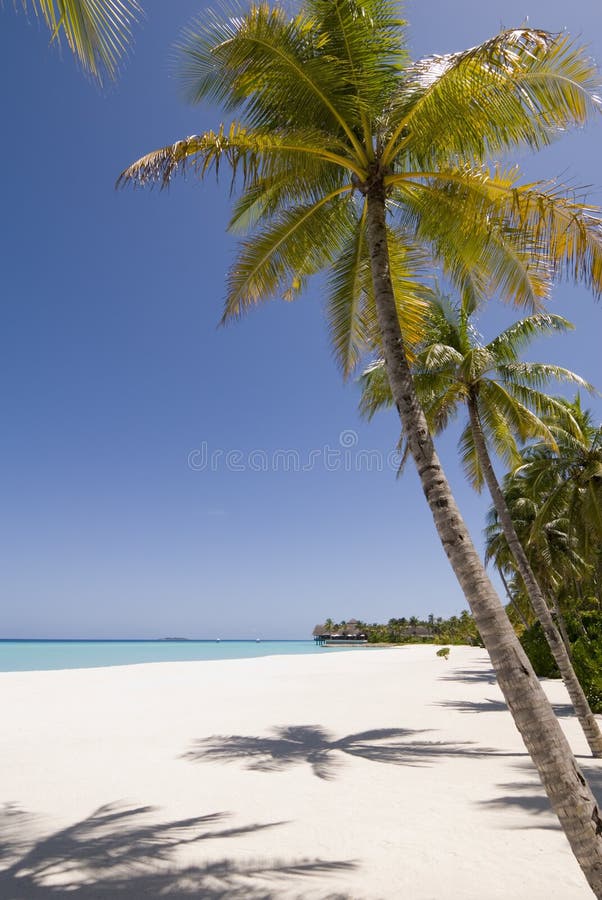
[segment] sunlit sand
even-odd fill
[[[584,900],[592,896],[551,811],[495,682],[485,651],[452,646],[449,661],[436,657],[436,647],[423,645],[369,652],[364,650],[217,662],[165,663],[100,669],[0,674],[3,713],[0,740],[0,794],[4,803],[1,825],[0,898],[22,900],[39,897],[108,898],[194,897],[436,900]],[[591,760],[560,683],[546,681],[545,688],[558,711],[573,748],[598,791],[602,788],[602,765]]]

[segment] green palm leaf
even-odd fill
[[[233,179],[240,171],[245,185],[252,183],[261,177],[279,179],[284,174],[299,169],[316,178],[326,162],[336,163],[343,169],[353,169],[353,162],[325,147],[319,135],[314,132],[290,132],[286,136],[249,129],[240,123],[234,122],[226,129],[222,124],[217,132],[209,131],[201,135],[194,135],[147,154],[125,169],[118,178],[117,187],[131,183],[143,185],[158,181],[166,187],[177,170],[184,171],[188,166],[201,178],[212,170],[219,174],[220,164],[224,161],[229,165]],[[339,150],[343,147],[331,140],[330,145]]]
[[[579,423],[575,419],[570,410],[561,401],[554,397],[546,394],[536,388],[527,386],[512,378],[505,384],[511,384],[511,392],[515,400],[532,410],[535,415],[546,424],[547,434],[542,434],[543,440],[551,447],[557,450],[557,443],[555,435],[558,429],[569,432],[578,438],[580,431]],[[499,370],[500,378],[504,376],[503,372]],[[558,375],[558,380],[563,381],[562,377]]]
[[[486,221],[508,235],[516,249],[522,254],[532,258],[530,278],[542,281],[537,295],[544,297],[548,294],[550,278],[564,277],[582,281],[597,295],[602,289],[602,231],[599,207],[585,203],[575,190],[555,183],[518,184],[518,172],[516,168],[503,171],[497,168],[493,174],[485,167],[464,166],[463,168],[437,172],[401,172],[388,177],[387,183],[401,187],[407,182],[416,183],[426,182],[436,188],[440,186],[448,194],[453,193],[454,184],[466,210],[475,221]]]
[[[345,187],[313,204],[300,206],[285,210],[252,239],[243,242],[235,264],[229,274],[225,309],[223,321],[241,315],[245,309],[273,297],[279,292],[287,299],[292,299],[301,289],[307,277],[332,262],[348,239],[356,224],[351,203],[339,198]],[[320,241],[315,241],[316,234],[320,234]]]
[[[507,468],[515,468],[520,461],[517,439],[522,443],[531,438],[545,438],[553,442],[546,424],[530,409],[515,396],[513,391],[502,384],[491,379],[488,379],[480,385],[479,396],[479,409],[487,437],[497,456],[506,464]]]
[[[36,14],[42,17],[52,33],[52,40],[59,40],[64,35],[70,48],[85,71],[89,72],[101,83],[105,74],[111,79],[115,78],[121,58],[126,52],[131,40],[133,25],[140,16],[142,11],[136,0],[107,0],[103,2],[96,0],[19,0],[24,10],[33,9]]]
[[[361,415],[370,420],[379,409],[393,406],[393,398],[383,359],[378,359],[363,371],[359,379],[362,390],[359,407]]]
[[[335,359],[346,377],[354,369],[370,344],[371,327],[366,318],[366,299],[369,288],[370,274],[365,235],[365,224],[366,210],[365,205],[356,225],[337,260],[333,264],[328,284],[327,317]]]
[[[598,93],[600,84],[595,65],[568,37],[530,29],[514,29],[502,33],[475,48],[459,53],[420,60],[407,74],[409,84],[401,94],[392,112],[393,132],[385,153],[385,162],[391,162],[402,149],[420,168],[436,160],[439,166],[444,160],[476,160],[522,144],[535,149],[545,145],[570,124],[583,124],[590,109],[600,104]]]
[[[371,272],[365,233],[365,206],[357,227],[363,232],[350,239],[349,245],[333,265],[328,285],[329,293],[327,312],[334,355],[345,377],[349,376],[366,353],[380,346]],[[411,242],[402,232],[389,228],[388,232],[389,246],[389,262],[399,323],[408,354],[412,359],[415,346],[423,339],[430,308],[431,290],[425,282],[429,278],[430,262],[422,250]]]
[[[599,208],[580,201],[574,196],[564,196],[562,188],[555,187],[544,190],[527,185],[514,189],[508,199],[506,217],[509,223],[523,233],[532,235],[535,242],[546,247],[554,275],[581,281],[598,297],[602,292],[602,227]]]
[[[499,363],[504,362],[512,363],[518,359],[518,355],[534,338],[553,333],[570,331],[575,327],[566,319],[557,315],[542,313],[524,318],[514,323],[503,331],[487,344],[487,348]]]
[[[458,449],[459,457],[462,468],[469,483],[476,492],[480,493],[484,484],[484,476],[480,458],[476,449],[473,432],[468,423],[461,434],[458,444]]]
[[[568,404],[541,392],[553,380],[593,390],[592,386],[570,370],[554,365],[518,361],[518,353],[536,337],[573,327],[565,318],[540,314],[527,317],[509,327],[486,345],[479,344],[465,307],[452,305],[443,297],[433,294],[422,346],[417,349],[413,365],[415,388],[431,431],[436,434],[445,428],[461,407],[471,401],[475,404],[486,441],[499,458],[512,469],[520,463],[519,444],[531,439],[540,440],[552,448],[556,447],[556,432],[560,430],[578,440],[582,432]],[[360,380],[362,387],[360,411],[370,418],[380,407],[392,405],[392,396],[380,363],[364,372]],[[468,424],[459,441],[460,457],[468,479],[478,491],[483,485],[482,462],[477,458],[475,441]]]
[[[400,218],[404,228],[415,230],[420,239],[428,243],[461,294],[468,294],[475,306],[478,300],[495,293],[518,304],[536,308],[548,296],[550,289],[547,258],[536,248],[530,232],[520,234],[506,225],[497,206],[484,197],[477,180],[478,191],[473,190],[474,179],[467,175],[462,183],[455,178],[446,181],[443,173],[436,181],[396,181],[394,195],[401,205]]]
[[[498,365],[497,369],[504,383],[511,383],[515,386],[526,386],[539,389],[548,385],[552,379],[561,383],[572,384],[582,388],[590,393],[596,393],[595,388],[588,382],[570,370],[563,367],[551,364],[522,362]]]
[[[401,40],[405,23],[398,17],[398,3],[387,0],[361,0],[357,3],[346,0],[309,0],[305,5],[309,14],[314,20],[313,28],[319,34],[325,51],[330,58],[338,61],[340,74],[346,81],[353,95],[360,114],[365,145],[371,157],[373,122],[375,111],[382,109],[395,89],[400,68],[407,62],[407,56]]]
[[[291,119],[291,109],[295,110],[296,127],[317,128],[346,137],[364,162],[367,158],[353,130],[358,120],[358,112],[348,88],[346,66],[333,57],[325,67],[318,36],[313,30],[311,17],[301,14],[289,20],[283,8],[254,3],[244,16],[239,13],[226,20],[205,14],[185,32],[179,47],[182,62],[181,78],[189,98],[194,103],[206,98],[222,103],[227,109],[244,109],[245,120],[254,128],[280,127]]]
[[[248,232],[261,222],[265,222],[294,203],[315,203],[326,193],[331,193],[344,185],[345,173],[331,163],[313,156],[310,166],[301,171],[290,167],[289,160],[282,159],[282,172],[277,172],[273,161],[271,175],[255,178],[235,201],[232,215],[229,225],[229,230],[238,233]]]

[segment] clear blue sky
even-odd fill
[[[100,93],[77,70],[68,53],[48,48],[48,33],[6,5],[0,13],[2,141],[2,235],[0,358],[0,580],[2,637],[151,637],[169,634],[202,637],[305,637],[325,616],[383,621],[393,616],[458,613],[465,605],[438,542],[413,471],[397,482],[392,471],[328,471],[323,448],[340,449],[341,432],[355,432],[357,449],[389,454],[397,439],[396,417],[384,414],[368,425],[357,419],[357,387],[342,383],[327,343],[319,282],[296,304],[271,303],[234,326],[218,330],[225,273],[234,253],[234,239],[224,234],[228,214],[227,185],[178,180],[169,192],[112,190],[117,173],[142,153],[221,122],[220,110],[183,105],[170,72],[170,49],[179,32],[206,4],[187,0],[145,0],[147,18],[118,84]],[[579,34],[602,63],[602,6],[593,0],[507,0],[503,5],[470,0],[408,2],[412,56],[459,50],[481,41],[503,27],[522,24]],[[576,333],[536,345],[532,356],[570,366],[601,386],[600,347],[602,308],[585,291],[560,286],[552,307],[576,323]],[[530,178],[558,176],[591,187],[592,200],[602,204],[601,120],[534,157],[521,159]],[[190,468],[189,456],[200,466],[203,445],[209,453],[237,450],[258,467],[277,450],[295,450],[304,466],[312,449],[317,460],[310,471],[231,471],[220,456],[211,470]],[[455,432],[438,443],[461,506],[479,544],[486,502],[470,493],[455,462]],[[479,322],[485,338],[509,321],[509,313],[491,305]],[[591,401],[599,419],[602,405]]]

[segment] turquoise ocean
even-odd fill
[[[310,654],[332,652],[316,646],[313,640],[282,641],[270,640],[182,640],[0,640],[0,672],[15,671],[33,671],[115,666],[160,662],[181,661],[238,659],[277,655]],[[334,652],[345,652],[346,648],[336,648]]]

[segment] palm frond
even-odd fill
[[[488,352],[487,348],[475,343],[465,353],[459,368],[459,373],[463,381],[469,385],[475,385],[485,378],[486,375],[494,369],[495,363],[492,355]]]
[[[31,9],[42,18],[52,33],[52,40],[60,41],[62,34],[66,39],[69,47],[84,70],[88,72],[101,84],[105,75],[112,79],[116,77],[120,61],[128,50],[132,36],[132,27],[141,16],[142,10],[136,0],[108,0],[104,3],[97,0],[20,0],[20,4],[25,11]]]
[[[467,479],[476,492],[480,493],[484,484],[484,474],[482,468],[480,459],[476,449],[473,432],[469,424],[462,431],[458,444],[458,448],[461,465],[465,473]]]
[[[389,101],[398,84],[399,71],[407,62],[407,53],[404,47],[403,40],[405,22],[398,17],[398,3],[388,0],[306,0],[304,7],[313,22],[312,30],[321,38],[320,43],[324,53],[331,59],[336,59],[340,66],[340,75],[345,77],[360,112],[365,147],[372,150],[372,136],[374,132],[374,118]]]
[[[430,244],[436,257],[441,260],[449,277],[463,295],[466,291],[474,298],[475,289],[484,297],[496,293],[520,305],[537,308],[549,294],[550,284],[546,257],[530,238],[529,233],[519,235],[515,229],[509,228],[500,215],[498,208],[479,190],[473,190],[475,179],[468,177],[463,185],[455,176],[446,183],[444,174],[434,182],[429,178],[423,181],[406,180],[395,183],[394,194],[400,202],[399,214],[402,226],[416,231],[420,239]]]
[[[122,172],[117,181],[117,187],[130,183],[142,185],[159,181],[166,188],[175,173],[189,168],[201,178],[213,169],[217,176],[222,160],[228,164],[233,180],[241,173],[244,186],[251,184],[262,177],[278,179],[284,174],[299,169],[316,178],[326,162],[354,171],[354,163],[324,146],[324,142],[316,132],[290,132],[285,135],[250,129],[238,122],[232,122],[227,130],[223,125],[215,132],[211,130],[200,135],[194,135],[166,146],[143,156]],[[336,145],[331,140],[330,148]]]
[[[540,419],[545,423],[547,434],[542,435],[545,442],[556,451],[558,447],[556,435],[559,428],[577,437],[581,434],[579,425],[570,411],[560,400],[534,388],[520,383],[512,377],[505,379],[503,370],[498,371],[506,387],[515,399],[531,410]],[[549,424],[554,420],[554,425]]]
[[[392,133],[384,157],[390,163],[401,150],[423,167],[436,159],[439,164],[457,159],[478,160],[523,144],[535,149],[544,146],[569,125],[583,124],[589,113],[600,106],[600,83],[595,65],[581,48],[577,46],[565,35],[554,35],[544,31],[523,28],[505,31],[482,44],[463,52],[420,60],[407,73],[407,81],[391,114]]]
[[[444,429],[452,418],[456,416],[459,407],[464,401],[463,386],[451,378],[449,373],[426,372],[418,366],[414,373],[414,387],[431,432],[437,433]],[[379,359],[364,370],[359,380],[362,390],[359,408],[362,415],[369,419],[380,409],[392,406],[394,402],[383,360]]]
[[[427,373],[430,375],[437,373],[454,372],[461,366],[464,358],[463,355],[456,347],[441,343],[430,343],[431,334],[428,333],[426,339],[426,346],[417,355],[415,367],[418,373]]]
[[[587,204],[572,192],[567,196],[565,187],[540,184],[514,188],[508,199],[506,219],[521,234],[532,235],[530,239],[545,247],[555,277],[564,277],[582,282],[598,297],[602,292],[602,212],[599,207]]]
[[[499,458],[510,468],[515,468],[521,462],[516,437],[523,443],[529,438],[544,439],[552,445],[554,441],[544,421],[525,405],[503,385],[493,380],[487,380],[481,384],[479,394],[479,408],[485,433]]]
[[[340,253],[356,223],[352,205],[339,195],[348,188],[343,188],[313,204],[296,206],[285,210],[264,228],[242,243],[237,259],[229,274],[225,310],[222,321],[239,316],[250,307],[273,297],[279,292],[286,299],[292,299],[301,289],[306,278],[331,262]],[[320,234],[320,241],[315,241],[316,234]]]
[[[598,296],[602,290],[602,210],[597,206],[587,203],[583,192],[555,182],[527,184],[518,184],[519,171],[516,167],[503,171],[498,168],[492,173],[487,168],[466,165],[460,168],[444,169],[439,172],[398,172],[387,177],[387,183],[401,187],[406,182],[426,182],[449,193],[455,184],[464,204],[475,218],[485,219],[491,228],[497,227],[502,233],[507,233],[518,252],[531,257],[531,279],[538,278],[542,283],[538,293],[541,298],[548,294],[550,279],[563,277],[583,282]]]
[[[325,130],[345,138],[361,159],[366,160],[361,144],[353,131],[359,117],[346,78],[346,65],[333,57],[327,66],[319,35],[313,32],[311,18],[301,13],[294,18],[288,18],[283,8],[255,2],[247,12],[235,9],[228,20],[205,12],[183,34],[178,50],[181,61],[180,74],[187,96],[194,103],[206,98],[222,104],[228,109],[240,109],[251,126],[257,128],[292,126]]]
[[[589,393],[597,393],[596,388],[580,376],[564,367],[551,364],[523,362],[501,364],[496,368],[505,384],[522,385],[532,388],[544,388],[553,380],[562,383],[575,385],[585,390]]]
[[[460,407],[464,405],[466,400],[466,394],[464,385],[446,375],[442,376],[430,374],[415,375],[416,394],[423,408],[429,429],[433,435],[443,431],[458,414]]]
[[[560,316],[544,313],[540,313],[522,319],[514,323],[503,331],[487,344],[487,348],[498,362],[515,362],[518,358],[519,352],[530,344],[534,339],[547,334],[571,330],[575,327],[566,319]]]
[[[413,361],[417,347],[424,338],[431,310],[432,290],[432,262],[430,257],[415,239],[404,230],[388,226],[387,231],[389,266],[398,318],[408,360]],[[377,325],[372,280],[370,279],[367,308],[375,329],[373,336],[376,340]]]
[[[431,286],[432,277],[432,262],[421,246],[414,241],[407,233],[399,229],[387,227],[389,266],[394,297],[400,329],[404,340],[405,351],[409,361],[413,362],[417,348],[424,339],[432,309],[433,290]],[[381,342],[376,310],[370,263],[366,245],[364,245],[365,257],[363,289],[365,296],[362,306],[363,327],[371,349],[380,352]]]
[[[328,282],[327,319],[335,358],[345,377],[349,375],[357,365],[362,355],[370,345],[371,326],[366,319],[366,297],[370,287],[370,271],[366,245],[365,223],[366,217],[365,205],[341,253],[332,266]]]
[[[379,359],[364,370],[358,380],[362,390],[359,406],[360,414],[370,421],[378,410],[392,406],[394,401],[383,359]]]
[[[336,190],[345,183],[346,173],[339,167],[314,157],[310,161],[310,165],[299,168],[292,168],[285,159],[280,160],[281,166],[271,165],[270,175],[257,177],[249,183],[239,197],[234,200],[234,206],[228,229],[235,233],[246,233],[262,222],[264,223],[292,204],[318,202],[321,197]]]

